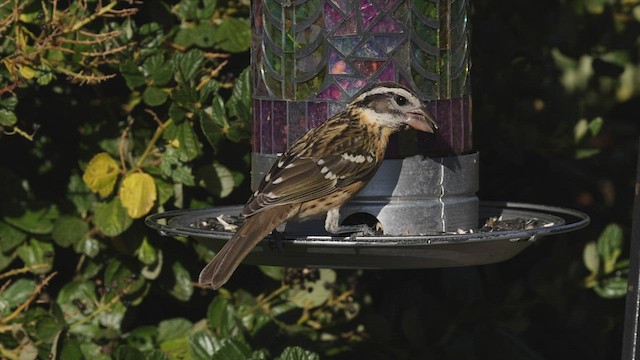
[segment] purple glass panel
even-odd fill
[[[346,62],[344,58],[340,56],[334,51],[330,51],[329,60],[329,74],[352,74],[354,71],[352,67]]]
[[[329,39],[330,43],[334,45],[334,46],[342,55],[347,56],[356,48],[362,37],[356,36],[352,36],[350,37],[333,37]]]
[[[329,87],[319,93],[317,97],[320,99],[334,100],[338,100],[342,99],[343,95],[343,93],[337,85],[330,85]]]
[[[383,18],[370,28],[370,32],[381,33],[402,33],[403,31],[402,26],[395,21],[389,16],[384,16]]]
[[[307,121],[308,119],[307,128],[310,129],[316,127],[327,119],[327,103],[323,102],[309,102],[307,106]]]
[[[366,80],[354,78],[337,78],[337,83],[350,97],[357,93],[363,87],[367,84]]]
[[[347,13],[349,12],[348,5],[348,0],[331,0],[332,3],[336,5],[336,7],[337,7],[345,13]]]
[[[324,20],[326,28],[326,31],[333,31],[336,27],[344,18],[343,14],[332,6],[329,2],[326,2],[324,6]]]
[[[362,21],[363,26],[365,29],[369,27],[375,17],[377,17],[380,11],[370,2],[366,0],[360,0],[360,10]]]
[[[307,116],[306,112],[307,104],[304,102],[289,102],[289,112],[287,142],[288,142],[287,146],[290,146],[300,137],[307,131]]]
[[[261,137],[260,133],[261,115],[261,111],[260,100],[253,99],[252,126],[253,139],[252,144],[252,152],[260,152],[260,143]]]
[[[381,81],[394,81],[395,79],[395,64],[393,60],[392,60],[388,62],[388,63],[380,73],[378,76],[378,80]]]
[[[356,69],[363,75],[368,78],[378,71],[385,63],[385,61],[361,60],[355,60],[353,62]]]
[[[273,147],[272,152],[277,154],[282,153],[286,150],[287,146],[287,117],[287,101],[274,101],[273,106]]]
[[[263,100],[261,103],[261,110],[260,133],[260,152],[264,154],[273,154],[272,139],[272,127],[273,123],[272,114],[272,101],[267,100]]]
[[[379,46],[372,40],[370,40],[362,44],[354,51],[353,55],[358,57],[365,58],[369,58],[382,59],[386,58],[386,52],[379,48]]]
[[[357,31],[357,23],[356,19],[355,14],[351,14],[338,28],[339,29],[335,30],[334,35],[341,36],[343,36],[356,35]]]

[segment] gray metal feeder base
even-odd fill
[[[298,267],[360,268],[369,269],[405,269],[451,267],[487,264],[507,260],[522,251],[539,237],[577,230],[589,224],[590,220],[586,214],[578,211],[550,206],[513,203],[481,203],[478,217],[483,225],[488,218],[499,217],[503,220],[516,220],[531,226],[515,230],[496,230],[488,232],[446,233],[428,235],[347,237],[330,235],[320,230],[316,233],[307,227],[305,234],[288,230],[280,233],[276,242],[271,235],[267,237],[245,258],[245,263],[263,265]],[[219,250],[233,234],[232,232],[204,229],[200,226],[221,215],[237,215],[243,206],[231,206],[199,210],[181,210],[152,215],[146,219],[146,224],[166,236],[191,236],[215,251]]]
[[[463,155],[434,158],[426,158],[419,156],[402,159],[385,159],[376,174],[362,191],[353,199],[342,207],[340,213],[342,221],[349,216],[358,213],[368,214],[376,219],[381,224],[384,234],[391,235],[413,234],[440,231],[444,232],[477,227],[479,201],[476,195],[478,190],[479,154],[476,152]],[[274,155],[264,155],[254,153],[252,159],[252,189],[256,188],[278,157]],[[299,231],[308,230],[310,226],[305,222]],[[287,230],[297,231],[296,227]]]

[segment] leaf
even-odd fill
[[[157,337],[158,331],[155,326],[141,326],[129,332],[125,338],[127,344],[136,348],[142,351],[149,351],[155,348],[155,338]]]
[[[0,315],[7,316],[11,310],[24,303],[36,289],[36,285],[35,281],[21,278],[10,284],[7,288],[0,292]]]
[[[137,65],[131,60],[127,60],[124,64],[120,66],[120,73],[124,78],[127,85],[129,89],[134,90],[139,87],[145,84],[145,80],[144,76],[140,70],[139,70]]]
[[[165,91],[154,86],[149,86],[144,90],[142,97],[144,103],[152,107],[159,106],[165,103],[168,97],[168,93]]]
[[[27,238],[27,234],[24,232],[6,223],[7,222],[0,221],[0,252],[6,252],[16,247],[24,242]]]
[[[57,208],[53,205],[46,207],[40,207],[36,209],[27,209],[20,217],[5,217],[4,220],[8,223],[28,233],[39,235],[43,235],[50,234],[53,230],[55,221],[59,214]]]
[[[83,181],[81,177],[77,174],[73,174],[70,178],[69,183],[67,187],[67,196],[75,206],[77,211],[84,218],[93,205],[94,199],[92,193]]]
[[[0,126],[9,127],[14,126],[17,122],[17,117],[13,111],[5,109],[0,109]]]
[[[133,347],[126,345],[119,345],[116,350],[114,356],[116,360],[137,360],[146,358],[143,353],[139,350]]]
[[[604,273],[608,274],[614,271],[616,261],[622,252],[623,240],[623,231],[620,225],[613,223],[607,226],[603,231],[597,241],[597,249],[604,265]]]
[[[289,301],[302,308],[310,308],[319,306],[323,304],[328,300],[332,293],[331,287],[326,285],[335,283],[336,277],[335,271],[330,269],[319,269],[320,275],[319,279],[313,282],[309,281],[305,281],[302,289],[297,288],[290,290],[290,294],[288,297]]]
[[[216,161],[210,166],[201,166],[198,170],[199,185],[203,187],[212,194],[220,198],[225,198],[232,192],[235,186],[234,176],[228,168]]]
[[[628,288],[628,284],[627,279],[623,278],[615,277],[610,279],[606,279],[600,282],[594,289],[594,290],[600,297],[610,299],[622,298],[626,295]]]
[[[240,338],[235,337],[225,339],[221,342],[220,347],[216,349],[215,354],[209,359],[215,360],[238,359],[247,359],[252,355],[251,349],[247,343]]]
[[[213,99],[211,106],[204,109],[200,121],[201,130],[209,143],[216,152],[224,136],[224,129],[228,128],[228,125],[224,108],[224,100],[217,94]]]
[[[132,218],[128,215],[126,210],[122,205],[118,198],[115,198],[107,202],[98,203],[95,208],[94,215],[92,220],[98,230],[105,235],[112,237],[116,236],[127,230],[132,223]]]
[[[284,349],[281,355],[276,359],[281,360],[319,360],[320,358],[318,354],[308,351],[302,348],[297,346],[289,347]]]
[[[583,261],[586,268],[593,274],[597,274],[599,270],[599,266],[600,260],[598,253],[596,242],[590,242],[585,245],[583,252]]]
[[[90,237],[85,237],[75,244],[74,249],[77,253],[83,254],[89,256],[87,257],[93,258],[98,255],[102,248],[102,245],[100,241],[94,238]]]
[[[251,81],[249,68],[246,68],[240,75],[235,82],[233,88],[232,95],[227,103],[227,107],[229,116],[234,116],[244,121],[251,119],[252,99]]]
[[[119,197],[122,204],[127,210],[128,215],[134,219],[140,218],[146,215],[154,206],[157,196],[157,192],[155,183],[153,177],[148,174],[139,172],[127,175],[122,182],[119,191]]]
[[[92,191],[97,193],[103,198],[109,195],[113,190],[120,171],[118,164],[108,153],[102,152],[93,157],[86,168],[82,178],[85,183]]]
[[[108,286],[110,291],[106,294],[105,299],[110,300],[118,294],[127,296],[128,299],[133,299],[137,292],[144,288],[146,281],[143,277],[139,276],[129,263],[126,263],[116,258],[110,259],[104,272],[104,283]]]
[[[35,274],[44,274],[52,270],[51,269],[53,264],[54,254],[55,256],[53,245],[48,242],[40,241],[36,239],[30,239],[28,243],[24,244],[18,248],[18,255],[25,264],[25,266],[30,267],[30,271]]]
[[[169,292],[172,296],[181,301],[188,301],[191,297],[193,293],[194,289],[191,277],[189,273],[180,262],[173,262],[171,270],[172,270],[173,280],[172,278],[173,286],[169,290]]]
[[[173,196],[174,192],[173,184],[170,183],[159,177],[154,177],[154,181],[156,182],[156,186],[158,191],[158,202],[159,206],[164,204]]]
[[[152,79],[150,85],[163,86],[167,84],[172,78],[173,74],[173,69],[170,61],[165,61],[163,54],[156,54],[146,59],[141,68],[146,78]]]
[[[218,49],[234,53],[247,51],[249,49],[251,38],[251,31],[248,19],[230,18],[226,18],[215,31],[214,40]]]
[[[204,60],[204,54],[201,50],[197,49],[193,49],[186,53],[176,53],[173,60],[174,66],[176,70],[176,74],[178,82],[183,83],[187,83],[194,79],[195,75],[201,70],[202,64]]]
[[[94,283],[91,281],[77,280],[66,283],[60,290],[56,299],[57,303],[60,307],[64,315],[64,319],[67,324],[72,324],[75,322],[85,318],[94,311],[97,303]]]
[[[197,138],[196,134],[192,127],[190,122],[185,121],[180,124],[172,123],[165,131],[163,135],[166,140],[170,142],[175,149],[179,160],[184,162],[192,160],[201,154],[201,145]]]
[[[35,329],[38,339],[39,339],[48,344],[52,343],[58,333],[63,330],[64,324],[59,320],[55,317],[48,315],[39,318],[36,323]]]
[[[604,120],[600,117],[596,117],[589,122],[588,127],[589,131],[591,134],[591,136],[595,136],[594,137],[598,135],[604,123]]]
[[[140,245],[136,250],[135,253],[137,257],[140,262],[146,265],[150,265],[156,263],[158,259],[157,250],[149,243],[148,239],[149,238],[145,236],[142,241]]]
[[[59,218],[56,222],[52,233],[52,237],[55,242],[62,247],[68,247],[81,241],[86,235],[89,230],[89,225],[81,219],[69,216],[64,216]]]
[[[213,340],[210,335],[203,331],[201,331],[194,334],[189,337],[189,346],[191,355],[193,359],[210,359],[214,358],[214,354],[217,353],[214,349],[214,344]],[[233,359],[232,357],[227,359]]]
[[[170,319],[161,321],[158,325],[158,334],[156,339],[158,343],[162,343],[171,340],[188,337],[190,332],[193,325],[190,321],[184,318],[174,318]]]

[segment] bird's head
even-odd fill
[[[398,84],[390,82],[382,82],[380,83],[374,83],[366,87],[357,94],[348,106],[353,109],[362,111],[367,121],[373,122],[377,125],[388,128],[394,132],[410,127],[414,128],[420,131],[432,133],[438,128],[433,116],[426,108],[422,102],[413,92]]]

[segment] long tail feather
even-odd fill
[[[292,206],[279,206],[248,217],[236,233],[223,247],[209,263],[204,267],[199,276],[198,282],[205,285],[210,285],[215,289],[217,289],[226,283],[242,261],[249,253],[260,241],[288,218]]]

